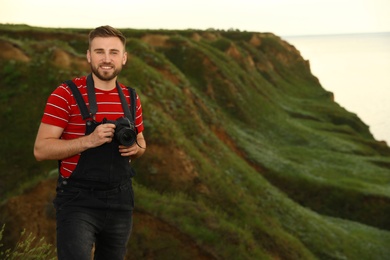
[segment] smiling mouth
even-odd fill
[[[102,68],[104,70],[108,70],[113,69],[113,66],[100,66],[100,68]]]
[[[110,70],[114,68],[113,64],[101,64],[99,67],[104,70]]]

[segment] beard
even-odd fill
[[[99,67],[102,66],[106,65],[105,64],[94,66],[91,63],[91,70],[94,75],[98,78],[103,81],[110,81],[117,77],[121,71],[122,69],[122,67],[118,68],[115,67],[114,71],[112,72],[105,71],[101,72],[99,71]],[[111,64],[106,64],[109,65],[111,66]]]

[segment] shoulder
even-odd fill
[[[135,89],[129,86],[127,86],[121,83],[119,83],[119,85],[123,91],[128,91],[128,89]]]
[[[69,83],[67,82],[72,81],[82,96],[86,95],[87,91],[86,90],[86,82],[85,77],[82,78],[75,78],[71,80],[65,81],[58,86],[53,92],[52,95],[58,95],[66,99],[72,99],[74,95]]]
[[[86,76],[83,77],[75,78],[69,81],[73,82],[74,84],[77,88],[82,94],[85,92],[86,92],[86,84],[87,86]],[[62,84],[70,91],[71,91],[69,86],[67,85],[67,81],[66,81]]]
[[[135,88],[133,88],[129,86],[127,86],[121,83],[119,83],[119,85],[121,88],[126,97],[129,98],[131,97],[131,90],[134,94],[135,93],[137,99],[138,99],[138,95]]]
[[[68,106],[74,103],[75,103],[75,101],[73,93],[71,89],[67,84],[66,81],[62,83],[55,89],[54,89],[48,99],[48,103],[56,104],[60,105],[61,104],[67,104]],[[76,78],[71,81],[77,86],[77,88],[83,97],[84,96],[86,95],[86,86],[85,88],[86,83],[85,79],[81,78]]]

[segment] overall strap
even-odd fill
[[[90,117],[90,114],[85,102],[82,97],[82,96],[75,83],[71,80],[66,80],[65,83],[71,90],[76,101],[80,110],[83,120],[85,120]],[[61,160],[58,160],[58,170],[60,173],[61,164]],[[59,174],[59,179],[61,178],[61,174]]]
[[[95,116],[97,112],[97,104],[95,92],[94,82],[91,74],[90,73],[87,77],[87,89],[88,99],[90,111],[90,115],[95,121]]]
[[[65,81],[65,82],[71,90],[75,98],[80,110],[83,120],[85,120],[91,116],[87,107],[84,100],[83,100],[82,96],[75,83],[71,80],[70,80]]]

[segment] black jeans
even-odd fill
[[[88,190],[71,187],[59,187],[57,190],[57,196],[54,202],[56,208],[57,220],[57,252],[59,260],[91,260],[93,246],[95,244],[94,259],[99,260],[107,259],[112,260],[122,260],[126,252],[126,247],[132,228],[132,215],[134,203],[132,186],[130,181],[130,183],[108,191],[100,191]]]

